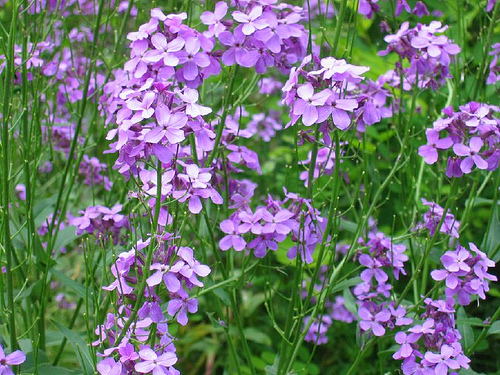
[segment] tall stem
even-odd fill
[[[3,118],[2,139],[2,176],[2,198],[3,236],[7,267],[6,267],[8,319],[11,351],[17,349],[15,307],[13,289],[13,277],[12,262],[14,249],[11,242],[9,209],[10,203],[9,197],[10,189],[10,172],[9,123],[12,119],[12,92],[14,84],[15,75],[14,66],[14,53],[15,39],[17,28],[17,21],[19,13],[19,4],[14,0],[13,3],[12,15],[8,40],[8,51],[6,55],[6,62],[4,86]]]

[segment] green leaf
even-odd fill
[[[361,283],[361,281],[362,281],[360,277],[354,277],[349,279],[348,279],[341,282],[336,285],[333,288],[331,293],[333,294],[344,290],[357,285]]]
[[[357,316],[357,305],[356,300],[349,289],[345,288],[343,292],[344,304],[347,310],[349,311],[356,316]]]
[[[220,300],[224,305],[229,306],[231,305],[231,302],[229,294],[221,287],[214,290],[213,291],[213,292]]]
[[[493,208],[491,216],[489,225],[488,232],[485,237],[481,246],[481,250],[483,250],[487,255],[491,255],[495,251],[496,247],[500,244],[500,220],[498,216],[498,206]],[[493,261],[496,261],[500,260],[500,250],[496,255]]]
[[[462,336],[461,343],[465,353],[474,341],[474,334],[472,329],[471,324],[467,323],[468,319],[464,308],[460,307],[457,312],[457,326]],[[459,323],[460,320],[463,323]]]
[[[44,365],[38,366],[38,375],[53,375],[55,374],[60,375],[77,375],[84,374],[80,371],[76,371],[61,367],[55,367],[49,364],[42,364]],[[27,371],[29,372],[22,371],[21,374],[26,374],[27,375],[29,374],[33,374],[33,371]]]
[[[35,364],[35,360],[34,353],[31,351],[26,353],[26,358],[25,362],[21,365],[21,373],[30,373],[34,372]],[[45,352],[39,349],[38,353],[38,357],[37,361],[39,366],[43,364],[50,364],[50,362]],[[22,344],[21,349],[24,349],[24,346]]]
[[[458,324],[467,325],[477,327],[487,327],[488,325],[484,323],[481,319],[474,317],[471,318],[459,319],[456,320],[457,325]]]
[[[89,375],[94,373],[92,357],[88,348],[86,344],[79,335],[56,321],[51,319],[51,323],[55,325],[65,336],[71,344],[78,357],[79,362],[84,374]]]
[[[74,241],[77,237],[75,229],[72,225],[68,227],[63,229],[58,232],[58,235],[56,241],[54,245],[54,251],[59,251],[65,246]]]
[[[355,233],[357,229],[357,224],[351,221],[346,220],[344,219],[340,219],[340,223],[341,229],[344,229],[348,231],[348,232]]]
[[[247,293],[242,293],[243,302],[242,306],[243,314],[246,317],[250,317],[253,313],[259,306],[265,302],[266,298],[265,294],[263,293],[257,293],[253,294]]]
[[[500,334],[500,321],[495,321],[490,327],[487,333],[487,335]]]
[[[272,342],[271,338],[266,334],[252,327],[251,327],[244,329],[244,332],[246,339],[250,340],[258,344],[264,345],[271,346]]]
[[[460,375],[486,375],[483,373],[478,373],[471,369],[462,369],[457,373]]]
[[[86,288],[81,284],[65,275],[65,274],[55,269],[51,269],[50,272],[53,275],[65,286],[66,286],[72,290],[80,297],[84,299],[87,297],[86,294]],[[91,295],[89,294],[88,298],[92,304],[93,300]]]

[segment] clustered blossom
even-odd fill
[[[381,232],[376,230],[376,225],[372,224],[368,233],[368,241],[362,238],[358,241],[367,248],[367,252],[359,252],[356,256],[362,266],[367,268],[361,272],[362,282],[352,289],[353,294],[357,298],[359,325],[362,332],[370,333],[376,336],[384,336],[387,329],[393,330],[395,327],[408,325],[412,323],[412,319],[408,317],[404,307],[396,305],[394,301],[390,301],[390,292],[392,288],[388,282],[389,278],[388,272],[392,272],[395,279],[399,279],[400,274],[407,275],[403,265],[409,258],[404,253],[406,249],[403,244],[395,244]],[[314,319],[307,332],[306,341],[322,344],[328,341],[326,334],[335,319],[336,320],[349,323],[357,319],[346,307],[344,297],[337,296],[334,302],[326,301],[325,306],[325,313]],[[320,291],[323,285],[322,281],[323,275],[319,274],[320,283],[314,286],[315,290]],[[348,249],[341,246],[336,248],[338,254],[346,254]],[[307,316],[304,325],[306,326],[312,317]],[[322,267],[322,273],[326,272],[326,267]],[[303,293],[303,297],[308,294]]]
[[[245,231],[259,234],[248,246],[259,256],[264,256],[268,248],[276,250],[278,242],[282,241],[291,230],[286,225],[291,218],[300,214],[278,209],[281,202],[268,199],[266,212],[252,222],[250,215],[260,215],[260,211],[251,212],[248,204],[257,185],[247,180],[238,180],[228,177],[241,172],[243,167],[261,173],[257,154],[240,141],[245,138],[258,137],[268,141],[282,128],[278,114],[250,116],[242,106],[222,108],[218,114],[204,104],[198,88],[210,76],[219,75],[224,67],[237,65],[238,69],[253,68],[257,74],[263,74],[271,66],[287,75],[293,65],[304,57],[308,39],[306,29],[298,23],[303,17],[301,9],[287,5],[237,3],[231,12],[225,2],[218,2],[214,11],[206,11],[199,17],[208,30],[200,32],[184,24],[187,13],[165,15],[160,9],[152,9],[150,20],[128,35],[131,53],[123,68],[114,71],[114,80],[105,85],[99,105],[107,124],[112,126],[106,138],[113,141],[109,152],[118,153],[113,169],[138,183],[139,189],[129,195],[145,203],[152,213],[158,212],[158,238],[138,242],[136,248],[120,255],[111,269],[115,279],[106,289],[119,294],[118,315],[109,314],[107,321],[95,330],[99,337],[95,345],[108,341],[111,347],[103,352],[104,359],[97,366],[101,374],[135,370],[139,373],[177,374],[173,366],[177,360],[172,336],[168,332],[167,319],[159,305],[167,302],[167,314],[181,325],[188,324],[188,313],[197,312],[198,301],[188,295],[194,286],[204,286],[199,278],[206,277],[211,270],[196,260],[193,249],[172,243],[179,234],[166,232],[173,221],[167,202],[185,203],[190,213],[199,215],[206,200],[219,205],[224,202],[219,190],[226,190],[229,207],[247,216],[235,225],[233,218],[220,225],[227,234],[221,241],[221,248],[241,250],[247,245],[239,236],[239,225],[247,224]],[[146,300],[121,343],[114,342],[131,316],[131,302],[143,294]],[[149,271],[144,268],[144,248],[160,243],[160,248],[155,250]],[[157,345],[153,348],[145,344],[154,322],[156,326]],[[137,290],[140,277],[147,277],[146,290]],[[267,91],[279,89],[279,85],[269,82]],[[216,134],[220,132],[220,143],[215,145]],[[315,220],[308,218],[308,225],[314,226]],[[288,203],[290,210],[300,203]]]
[[[253,210],[245,203],[232,206],[238,209],[228,218],[220,223],[220,230],[226,234],[219,242],[219,246],[223,252],[232,248],[237,251],[248,249],[253,250],[255,256],[262,259],[269,250],[276,251],[279,244],[289,237],[296,243],[287,253],[289,259],[294,260],[298,254],[307,264],[312,263],[314,251],[322,239],[326,221],[320,216],[320,212],[312,207],[310,200],[302,198],[295,194],[287,192],[284,201],[276,200],[269,196],[266,201],[266,206],[259,206]],[[239,201],[239,197],[234,197]]]
[[[412,11],[411,7],[406,0],[396,0],[395,13],[396,17],[400,16],[403,11],[413,14],[417,15],[419,18],[430,14],[425,4],[421,1],[417,1]],[[368,19],[372,19],[375,13],[378,13],[380,10],[379,0],[360,0],[358,8],[358,12],[364,16]]]
[[[55,218],[51,235],[53,236],[60,231],[66,228],[70,223],[73,218],[72,214],[67,211],[66,215],[62,215],[59,213]],[[41,224],[37,231],[38,235],[43,237],[48,235],[50,226],[51,226],[54,217],[52,212]],[[46,249],[48,245],[48,241],[43,241],[42,244],[43,248]],[[60,250],[63,254],[68,251],[64,245]]]
[[[97,364],[97,371],[103,375],[129,373],[162,374],[176,375],[180,373],[173,367],[177,361],[174,339],[168,332],[169,317],[182,325],[186,325],[188,321],[188,313],[195,313],[198,308],[198,301],[188,296],[188,291],[204,285],[199,278],[206,277],[211,271],[209,267],[198,262],[194,257],[193,249],[186,247],[179,247],[172,244],[173,237],[169,232],[154,238],[149,238],[145,241],[139,240],[132,250],[119,254],[111,269],[115,281],[102,289],[117,293],[119,306],[117,314],[109,313],[105,323],[97,327],[95,331],[98,338],[92,345],[101,346],[106,343],[108,347],[99,354],[104,359]],[[144,290],[137,290],[142,277],[146,277],[145,262],[147,248],[156,244],[160,246],[155,251],[149,270]],[[144,296],[143,305],[138,309],[137,320],[130,322],[126,333],[122,333],[131,316],[134,302],[139,294]],[[166,297],[169,301],[167,307],[167,317],[160,306]],[[154,347],[149,344],[149,339],[154,334],[156,338]],[[118,343],[119,335],[123,335],[123,339]]]
[[[449,69],[453,56],[460,52],[460,47],[452,42],[447,36],[441,34],[447,30],[448,26],[442,26],[441,22],[437,21],[432,21],[429,25],[419,24],[415,28],[410,28],[409,22],[404,22],[396,34],[392,35],[387,35],[384,39],[388,44],[387,48],[378,54],[384,56],[392,52],[396,53],[402,59],[409,61],[410,66],[406,68],[401,67],[397,62],[397,74],[402,77],[403,83],[403,89],[408,90],[413,86],[417,84],[419,88],[425,88],[429,87],[433,89],[443,85],[446,79],[451,77]],[[399,78],[392,84],[396,87],[400,85]]]
[[[488,273],[488,268],[495,267],[495,262],[489,259],[486,254],[478,249],[476,245],[470,242],[469,246],[472,253],[464,247],[460,245],[453,251],[448,251],[440,258],[444,269],[435,270],[431,272],[432,278],[437,281],[445,280],[445,293],[447,298],[451,298],[456,295],[459,305],[470,305],[472,295],[476,295],[483,300],[486,299],[485,292],[489,292],[489,281],[497,281],[497,276]]]
[[[395,244],[384,233],[377,231],[374,226],[368,233],[368,241],[362,238],[359,240],[360,244],[367,248],[367,252],[362,252],[357,255],[359,263],[366,268],[361,273],[362,282],[353,289],[353,293],[358,300],[358,314],[360,321],[360,327],[363,332],[370,332],[377,336],[382,336],[386,333],[386,329],[392,329],[396,326],[409,325],[413,321],[406,316],[406,309],[401,306],[396,306],[393,300],[389,302],[391,287],[388,273],[392,273],[394,278],[398,281],[401,274],[406,275],[404,264],[409,259],[405,253],[406,247],[402,244]]]
[[[220,73],[222,65],[229,66],[237,64],[243,67],[255,67],[256,73],[263,73],[270,64],[285,72],[289,71],[292,64],[303,57],[307,40],[307,34],[303,26],[298,24],[301,18],[300,12],[295,8],[282,4],[278,7],[274,5],[245,7],[231,13],[233,20],[225,18],[228,11],[226,2],[216,4],[215,12],[204,12],[200,18],[210,29],[201,33],[183,24],[187,17],[186,13],[165,15],[158,9],[152,9],[151,20],[127,36],[131,43],[131,59],[125,64],[124,69],[115,71],[115,80],[105,85],[101,105],[108,123],[115,122],[119,126],[109,131],[108,138],[117,140],[111,144],[111,151],[119,154],[114,168],[127,177],[139,176],[144,185],[143,192],[154,195],[156,180],[154,172],[147,170],[144,162],[154,157],[161,162],[163,170],[161,200],[171,197],[182,202],[189,201],[189,210],[196,214],[202,210],[202,199],[211,199],[214,204],[222,204],[222,198],[213,187],[219,180],[217,174],[224,168],[229,171],[238,171],[236,163],[261,172],[256,153],[243,146],[234,144],[236,136],[249,137],[264,128],[262,138],[269,139],[280,126],[275,120],[254,118],[248,125],[249,129],[241,133],[236,118],[239,114],[226,114],[227,124],[223,133],[222,144],[228,153],[226,162],[216,158],[211,166],[199,169],[192,157],[192,148],[183,144],[190,136],[194,137],[198,162],[204,163],[213,149],[216,128],[222,126],[219,120],[207,121],[213,110],[202,105],[197,88],[206,78]],[[203,180],[194,184],[199,174]],[[162,211],[162,218],[167,218],[166,213]],[[178,172],[178,166],[186,169]]]
[[[489,66],[489,72],[486,83],[489,84],[493,85],[499,82],[500,80],[500,65],[498,64],[498,60],[500,53],[500,43],[496,43],[492,45],[490,55],[494,57],[493,58]]]
[[[497,277],[488,273],[488,269],[495,266],[495,263],[491,260],[472,243],[468,243],[471,251],[458,244],[455,251],[448,251],[440,257],[444,269],[432,270],[431,277],[436,281],[445,281],[445,300],[424,299],[425,311],[421,316],[422,323],[413,326],[405,332],[398,332],[394,338],[399,347],[392,358],[403,361],[402,366],[403,374],[430,373],[444,375],[462,368],[469,368],[470,359],[465,356],[460,341],[462,337],[456,327],[455,314],[455,301],[454,297],[456,294],[458,304],[464,306],[470,304],[472,296],[476,295],[482,299],[486,298],[485,294],[489,289],[488,281],[497,281]]]
[[[284,95],[283,104],[289,106],[291,120],[287,126],[293,125],[300,119],[305,126],[310,126],[318,123],[323,133],[328,133],[330,129],[330,118],[332,124],[340,130],[346,130],[354,122],[364,125],[371,125],[380,121],[381,114],[369,93],[369,86],[362,86],[361,83],[363,79],[362,75],[368,71],[368,67],[351,65],[344,60],[338,60],[333,57],[327,57],[320,60],[315,54],[306,57],[298,68],[292,68],[289,78],[283,89]],[[304,68],[310,64],[318,70],[308,71]],[[304,79],[305,83],[299,84],[299,76]]]
[[[472,172],[473,168],[492,171],[497,169],[500,161],[500,120],[497,116],[500,111],[500,107],[475,102],[471,102],[460,107],[458,112],[454,112],[453,107],[446,107],[443,111],[444,116],[434,122],[433,127],[426,131],[428,144],[419,147],[419,155],[423,157],[426,163],[433,164],[439,159],[438,148],[442,152],[452,149],[453,153],[448,159],[446,177],[459,177]]]
[[[395,341],[399,346],[398,350],[394,353],[393,358],[399,360],[403,360],[402,367],[403,374],[435,374],[444,375],[462,368],[469,368],[470,359],[465,356],[460,342],[461,336],[456,326],[454,303],[453,299],[439,300],[433,300],[428,297],[425,301],[425,312],[421,315],[422,323],[413,326],[405,332],[398,332],[395,337]]]
[[[96,237],[98,242],[102,240],[105,242],[112,239],[115,245],[122,241],[126,238],[126,234],[122,234],[123,230],[130,230],[130,226],[129,219],[124,215],[120,213],[122,206],[120,203],[110,208],[100,205],[87,207],[84,211],[80,211],[81,216],[72,219],[70,224],[77,228],[76,235],[91,234]]]
[[[313,175],[314,180],[318,179],[321,176],[326,176],[330,175],[334,172],[335,168],[335,159],[336,155],[335,150],[326,147],[324,148],[320,148],[317,153],[315,167]],[[299,178],[304,181],[306,187],[310,183],[308,182],[309,172],[305,170],[300,173]],[[299,162],[299,164],[304,165],[311,165],[312,152],[309,152],[308,159]],[[340,145],[341,147],[345,145],[343,141]],[[341,164],[342,160],[339,161]]]
[[[437,228],[439,224],[442,219],[444,213],[444,209],[436,203],[428,201],[422,197],[422,202],[424,205],[429,207],[429,209],[423,216],[423,222],[419,222],[414,229],[417,230],[426,228],[425,229],[429,230],[431,236],[434,236]],[[460,222],[456,220],[453,214],[447,211],[439,231],[450,236],[455,238],[459,238]]]
[[[106,190],[110,191],[112,187],[112,183],[107,176],[102,173],[107,171],[107,166],[105,163],[101,163],[96,157],[89,157],[88,155],[84,155],[81,162],[79,166],[79,173],[84,179],[83,183],[88,186],[98,185],[102,185]]]

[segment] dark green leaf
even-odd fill
[[[474,335],[473,330],[470,324],[465,322],[471,319],[468,319],[464,308],[460,307],[457,312],[457,326],[462,336],[461,342],[464,352],[471,346],[474,341]],[[459,320],[463,323],[458,323]]]
[[[266,334],[252,327],[251,327],[244,329],[244,333],[247,340],[250,340],[258,344],[270,346],[272,342],[271,338]]]
[[[79,334],[76,333],[56,321],[51,319],[51,323],[55,325],[65,336],[71,344],[78,357],[80,365],[85,375],[89,375],[94,373],[93,367],[93,363],[91,355],[89,350],[86,344]]]
[[[78,296],[85,299],[86,297],[86,290],[84,286],[76,281],[70,278],[63,273],[55,269],[51,269],[50,272],[65,286],[69,288],[75,292]],[[92,297],[90,294],[88,297],[90,301],[91,303],[92,301]]]

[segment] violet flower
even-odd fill
[[[166,352],[159,356],[150,348],[144,348],[139,351],[141,362],[135,364],[135,370],[140,373],[147,374],[151,373],[155,375],[169,374],[168,368],[174,365],[177,361],[177,357],[175,353],[171,352]]]

